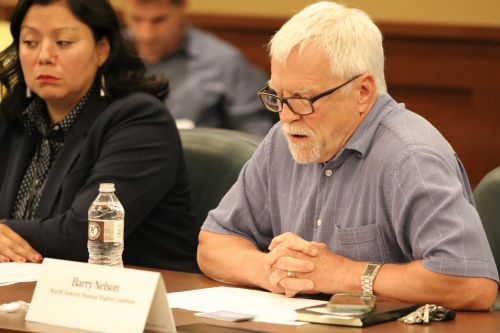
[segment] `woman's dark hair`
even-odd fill
[[[107,36],[110,44],[110,55],[97,73],[96,80],[100,80],[100,76],[104,76],[105,88],[106,95],[111,101],[133,92],[139,91],[149,93],[162,99],[168,95],[168,83],[164,80],[160,80],[146,74],[146,69],[143,62],[136,53],[130,43],[126,41],[121,32],[118,18],[108,0],[20,0],[16,6],[12,15],[10,28],[13,39],[12,44],[0,54],[0,84],[6,87],[7,92],[6,96],[2,101],[0,112],[4,113],[8,116],[12,116],[27,107],[29,101],[26,97],[26,86],[23,76],[19,56],[19,48],[21,24],[29,8],[35,4],[48,5],[59,1],[65,3],[74,16],[90,28],[96,42]]]

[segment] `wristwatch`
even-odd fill
[[[368,263],[363,272],[361,276],[361,285],[362,291],[364,295],[373,295],[373,283],[378,272],[382,264],[374,263]]]

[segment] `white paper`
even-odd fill
[[[198,312],[230,311],[255,315],[254,321],[293,325],[300,325],[306,323],[300,322],[295,322],[296,314],[294,310],[305,307],[328,303],[326,301],[298,298],[289,298],[284,295],[261,291],[242,288],[222,287],[216,287],[189,291],[179,292],[174,292],[167,295],[170,306],[174,308],[178,308]]]
[[[0,286],[10,284],[21,282],[37,281],[40,275],[41,269],[41,264],[27,263],[0,263]]]

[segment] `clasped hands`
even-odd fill
[[[312,241],[307,241],[295,234],[288,232],[274,238],[269,246],[269,252],[266,256],[264,262],[264,271],[267,276],[268,288],[271,292],[282,293],[291,298],[298,293],[316,293],[320,292],[331,293],[342,288],[341,283],[345,276],[345,270],[349,267],[348,262],[349,260],[334,253],[328,250],[325,244]]]
[[[30,246],[30,244],[15,232],[11,228],[4,224],[0,222],[0,262],[33,262],[37,263],[42,261],[42,256]]]

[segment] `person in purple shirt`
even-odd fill
[[[360,292],[419,304],[432,303],[455,309],[486,310],[492,306],[498,289],[498,272],[474,203],[466,172],[451,146],[429,122],[397,103],[388,95],[384,77],[384,56],[381,32],[364,12],[330,2],[319,2],[304,9],[283,25],[270,42],[271,79],[258,94],[266,108],[279,114],[281,121],[273,127],[241,172],[237,181],[225,196],[218,207],[210,212],[200,232],[197,260],[202,271],[211,278],[228,283],[262,288],[291,296],[302,293]]]

